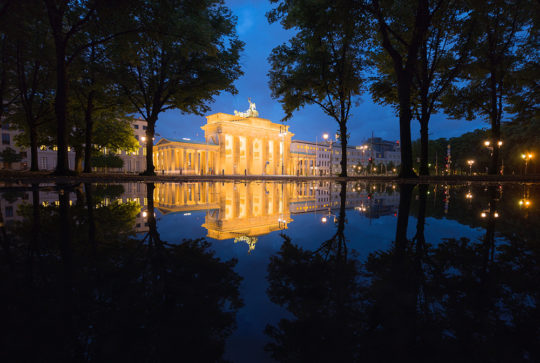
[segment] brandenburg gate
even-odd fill
[[[154,164],[158,172],[169,174],[224,175],[290,175],[294,172],[292,159],[290,153],[291,137],[294,136],[285,125],[274,123],[267,119],[260,118],[254,104],[249,99],[250,107],[246,112],[235,111],[234,115],[223,113],[218,113],[207,116],[207,124],[201,127],[205,133],[205,142],[193,142],[186,140],[174,140],[163,138],[154,146]]]

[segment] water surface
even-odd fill
[[[540,361],[540,283],[540,184],[405,185],[368,183],[334,183],[313,181],[305,183],[251,182],[205,182],[2,186],[0,199],[2,279],[0,302],[3,314],[0,357],[4,361],[78,361],[189,362],[224,361],[242,362],[303,361],[323,362],[458,361],[515,362]]]

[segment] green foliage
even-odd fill
[[[97,153],[92,156],[92,164],[94,167],[111,168],[122,168],[125,162],[117,155],[111,153],[107,154]]]
[[[434,172],[438,161],[439,175],[444,168],[448,143],[451,147],[452,170],[465,172],[470,170],[466,160],[475,160],[473,171],[484,173],[489,166],[491,152],[484,144],[485,140],[489,140],[490,132],[486,130],[477,130],[449,139],[442,138],[429,141],[429,153],[430,157],[428,161],[431,165],[430,169]],[[540,152],[540,120],[531,120],[527,123],[512,122],[503,124],[501,131],[501,139],[503,143],[500,152],[505,174],[520,174],[523,170],[524,163],[520,155],[526,152],[532,152],[535,156],[530,164],[529,171],[540,170],[536,168],[537,158]],[[413,154],[416,167],[418,166],[417,160],[420,156],[420,141],[416,140],[413,144]]]
[[[269,59],[272,68],[269,73],[272,96],[280,102],[285,113],[284,121],[290,119],[295,111],[311,104],[318,105],[324,112],[338,123],[340,139],[342,146],[341,176],[347,176],[346,146],[348,137],[347,126],[352,105],[362,92],[366,38],[366,24],[363,13],[355,3],[344,0],[327,0],[315,2],[293,1],[275,1],[279,5],[267,15],[270,22],[280,21],[285,28],[298,30],[295,36],[289,40],[288,44],[283,44],[273,49]]]
[[[106,198],[113,199],[118,199],[123,195],[125,191],[123,185],[119,184],[100,184],[93,186],[93,196],[97,201],[102,200]]]
[[[456,118],[464,118],[471,120],[481,117],[490,123],[491,131],[489,139],[496,143],[500,136],[500,129],[504,116],[504,111],[519,112],[525,110],[518,107],[510,108],[506,107],[514,96],[519,98],[528,92],[524,84],[519,88],[524,92],[513,90],[517,78],[523,79],[523,74],[519,71],[530,66],[528,58],[521,50],[527,45],[530,36],[536,33],[531,15],[535,10],[536,6],[532,0],[491,0],[487,1],[472,1],[468,4],[471,12],[470,21],[474,25],[473,44],[467,64],[458,81],[442,100],[448,114]],[[499,153],[494,151],[489,173],[496,174],[500,163],[498,163]],[[525,98],[517,102],[525,102]]]
[[[135,27],[144,28],[144,32],[131,34],[126,40],[122,39],[114,45],[118,48],[114,55],[115,74],[121,89],[137,111],[148,123],[147,136],[150,141],[153,137],[155,124],[161,112],[174,108],[186,113],[202,114],[209,110],[209,103],[222,91],[236,92],[233,82],[242,74],[238,60],[243,44],[237,37],[235,29],[236,19],[228,8],[218,0],[187,1],[172,0],[170,1],[142,1],[143,5],[130,19]],[[152,147],[148,147],[147,172],[153,173]]]
[[[131,123],[132,119],[121,119],[108,118],[104,119],[98,119],[94,124],[94,143],[99,149],[108,148],[115,150],[121,149],[129,152],[133,152],[139,149],[140,145],[137,139],[135,138],[133,128]]]
[[[0,160],[1,160],[5,163],[9,164],[17,162],[21,162],[22,158],[21,154],[17,152],[13,149],[9,147],[8,147],[1,152],[0,153]]]
[[[325,113],[339,122],[346,122],[354,98],[360,95],[363,82],[363,62],[365,39],[363,16],[350,1],[321,1],[317,3],[309,3],[298,1],[279,2],[279,6],[267,15],[271,22],[280,20],[286,29],[298,29],[296,35],[286,44],[280,45],[273,50],[269,58],[272,68],[269,73],[272,96],[278,99],[286,113],[285,120],[290,119],[293,112],[309,104],[318,104]]]

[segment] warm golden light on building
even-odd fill
[[[202,175],[292,175],[296,171],[292,161],[299,162],[291,157],[290,147],[292,134],[286,125],[274,123],[269,120],[247,113],[238,113],[234,115],[223,113],[217,113],[206,117],[208,123],[201,127],[205,133],[205,142],[195,142],[187,140],[174,140],[163,138],[154,147],[154,163],[157,170],[163,173],[193,174]],[[308,165],[304,160],[300,165]]]

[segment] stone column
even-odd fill
[[[204,170],[205,174],[208,174],[209,170],[208,161],[209,163],[209,150],[205,150],[205,166]]]
[[[284,141],[284,148],[283,148],[285,164],[285,174],[291,174],[291,166],[289,162],[290,158],[290,136],[286,135],[288,136],[283,137]]]
[[[246,187],[246,218],[248,218],[252,217],[253,205],[253,192],[252,188],[251,183],[248,183]]]
[[[279,153],[279,149],[280,139],[278,138],[277,137],[274,141],[274,174],[276,175],[281,174],[281,170],[279,168],[280,163],[280,159],[281,157]]]
[[[262,174],[264,175],[268,174],[269,169],[269,165],[267,164],[268,158],[268,141],[267,137],[263,137],[261,138],[262,150],[262,159],[261,157],[262,163]]]
[[[233,174],[240,174],[239,166],[240,152],[240,141],[238,136],[233,136],[232,140],[233,140],[232,150],[233,152],[233,158],[232,156],[233,164]]]
[[[246,136],[246,159],[247,173],[252,175],[253,171],[253,137],[249,136]]]

